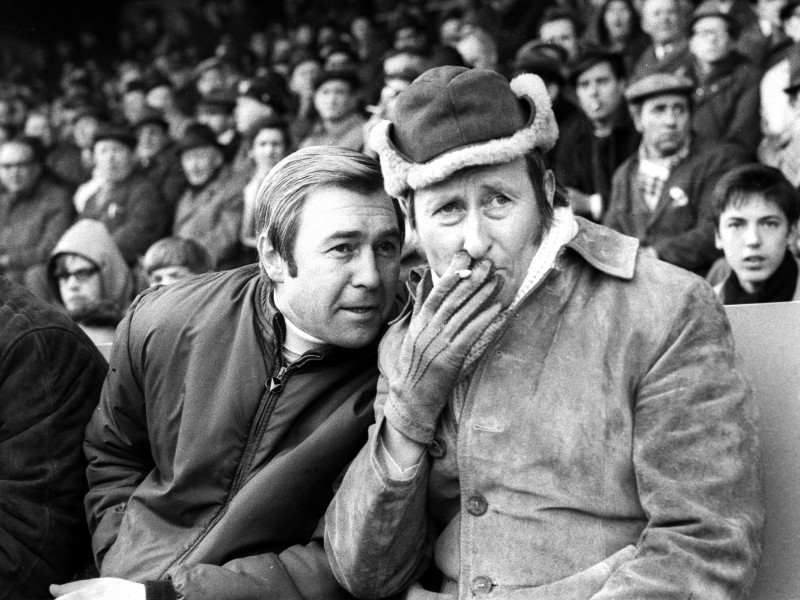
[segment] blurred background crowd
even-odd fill
[[[390,113],[395,96],[431,66],[456,65],[494,69],[508,77],[533,72],[545,81],[562,134],[549,159],[576,213],[633,234],[664,259],[704,275],[722,252],[713,242],[710,197],[715,181],[735,166],[755,162],[776,167],[795,189],[800,182],[800,52],[800,2],[788,0],[724,0],[700,3],[687,0],[402,0],[290,0],[263,2],[219,0],[54,3],[35,0],[7,11],[12,15],[0,35],[0,271],[48,301],[59,302],[99,340],[108,339],[134,294],[151,283],[166,283],[187,274],[225,269],[256,261],[255,199],[259,183],[275,163],[296,148],[318,144],[339,145],[369,153],[369,130]],[[658,132],[632,117],[628,106],[648,93],[625,97],[632,83],[658,71],[690,83],[671,86],[691,101],[690,129],[696,144],[671,133],[681,150],[647,175],[641,168],[634,175],[695,212],[686,224],[669,223],[662,231],[627,230],[619,199],[626,181],[623,166]],[[702,225],[689,247],[658,242]],[[685,181],[673,181],[682,167]]]

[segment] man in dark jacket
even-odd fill
[[[69,188],[44,172],[42,147],[35,138],[21,138],[3,143],[0,147],[0,274],[24,286],[43,299],[49,299],[45,274],[45,265],[53,248],[60,237],[69,227],[75,215]]]
[[[90,559],[90,545],[82,510],[82,500],[87,488],[84,473],[86,462],[81,450],[84,428],[97,404],[107,365],[93,345],[67,315],[44,303],[8,279],[0,276],[0,458],[0,599],[5,600],[28,600],[46,597],[48,584],[69,578]]]
[[[150,179],[136,171],[136,138],[128,128],[108,125],[100,128],[94,137],[93,148],[95,164],[92,179],[77,189],[74,201],[80,218],[99,220],[105,225],[128,263],[133,264],[147,249],[154,242],[165,234],[169,223],[169,212],[166,203],[162,201],[160,191]]]
[[[652,74],[628,87],[626,94],[638,131],[643,135],[639,150],[618,168],[613,178],[611,201],[602,223],[620,232],[638,238],[646,252],[665,261],[703,275],[719,255],[715,247],[711,202],[711,193],[716,182],[728,169],[745,161],[738,146],[707,142],[691,136],[691,98],[694,88],[691,80],[670,74]]]
[[[377,339],[393,310],[403,228],[398,205],[384,193],[378,162],[359,153],[337,148],[309,149],[284,158],[267,177],[258,199],[259,265],[186,279],[141,295],[119,327],[100,404],[87,429],[85,447],[89,462],[86,507],[96,561],[103,579],[54,586],[53,593],[68,599],[169,598],[341,598],[321,543],[323,514],[333,494],[333,484],[366,440],[377,377]]]
[[[562,126],[561,144],[556,145],[556,174],[559,182],[567,188],[569,201],[575,213],[599,222],[608,206],[611,188],[611,180],[615,169],[637,149],[640,137],[635,128],[624,100],[625,74],[623,59],[620,55],[597,49],[589,49],[582,54],[572,74],[572,78],[583,115]]]

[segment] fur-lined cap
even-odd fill
[[[508,163],[534,149],[548,151],[554,146],[558,136],[558,129],[545,86],[538,76],[530,74],[519,75],[509,83],[503,76],[491,70],[447,66],[431,69],[418,78],[396,98],[392,122],[384,121],[375,126],[370,135],[371,146],[379,154],[387,192],[394,197],[402,197],[408,189],[419,189],[444,180],[457,171],[467,167]]]

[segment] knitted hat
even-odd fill
[[[530,74],[519,75],[510,82],[493,70],[445,66],[428,70],[396,97],[393,122],[383,121],[374,127],[370,134],[370,145],[380,156],[386,191],[392,196],[401,197],[410,189],[416,190],[444,180],[455,172],[467,167],[508,163],[535,149],[549,151],[558,139],[558,129],[545,86],[538,76]]]

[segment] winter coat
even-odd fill
[[[128,263],[132,265],[153,243],[165,235],[168,229],[170,215],[168,205],[163,201],[159,190],[148,178],[138,173],[133,173],[124,180],[114,183],[98,184],[95,180],[82,185],[90,187],[91,193],[86,195],[80,187],[76,193],[76,206],[80,218],[98,220],[105,225]]]
[[[40,297],[47,299],[41,284],[45,282],[44,271],[52,250],[58,240],[71,224],[74,218],[74,210],[71,200],[71,194],[68,188],[45,175],[41,177],[28,193],[17,195],[4,190],[0,192],[0,255],[6,254],[10,260],[9,268],[2,275],[26,287]]]
[[[368,443],[351,466],[326,516],[326,546],[335,575],[350,592],[363,599],[381,598],[399,592],[418,579],[432,553],[438,567],[458,580],[445,580],[444,591],[464,599],[476,596],[517,600],[726,599],[743,596],[754,579],[764,518],[755,414],[749,387],[738,371],[731,332],[725,314],[709,285],[698,277],[637,252],[636,241],[579,218],[580,229],[539,284],[522,299],[479,360],[466,385],[463,405],[448,404],[438,422],[436,436],[412,478],[392,480],[377,453],[388,384],[379,379],[375,419]],[[381,344],[379,364],[395,360],[409,325],[409,310],[389,329]],[[425,274],[421,284],[430,286],[430,275]]]
[[[332,485],[365,442],[377,377],[376,345],[358,350],[331,349],[321,353],[309,352],[287,367],[281,355],[284,319],[271,305],[269,290],[256,264],[229,271],[192,277],[141,295],[119,327],[100,404],[86,431],[85,451],[90,463],[87,473],[90,486],[86,507],[96,560],[102,575],[151,582],[192,600],[239,598],[334,599],[343,594],[332,575],[316,530],[333,493]]]
[[[712,192],[718,179],[730,169],[745,162],[745,158],[738,146],[703,143],[693,139],[689,156],[672,169],[655,210],[651,211],[640,194],[638,178],[639,160],[637,152],[618,168],[613,178],[611,200],[603,224],[622,233],[639,239],[643,245],[653,247],[660,259],[703,275],[720,254],[714,244],[714,227],[712,215]]]
[[[236,254],[243,215],[243,191],[247,181],[241,176],[232,172],[231,168],[227,166],[202,187],[186,189],[177,203],[172,231],[172,235],[192,239],[202,245],[208,252],[216,268],[236,258]]]
[[[65,314],[37,299],[17,284],[0,276],[0,600],[35,600],[49,597],[48,584],[66,582],[91,557],[88,533],[82,509],[82,501],[87,487],[84,472],[86,465],[81,446],[85,426],[98,401],[107,365],[89,340]]]
[[[734,53],[727,58],[714,66],[704,78],[699,75],[696,65],[689,60],[686,75],[694,80],[697,86],[693,95],[694,106],[692,120],[692,128],[698,138],[706,142],[722,142],[739,144],[753,159],[761,138],[760,107],[760,71],[741,55]]]

